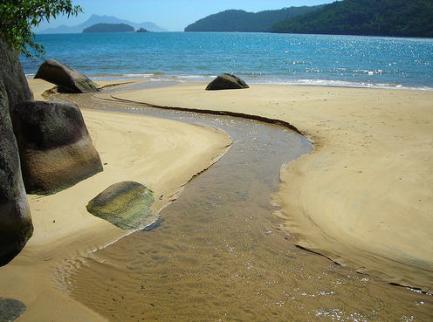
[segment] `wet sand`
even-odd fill
[[[149,115],[209,125],[214,122],[234,136],[234,145],[222,160],[188,184],[178,200],[162,211],[162,224],[151,231],[137,232],[97,252],[107,240],[108,224],[92,217],[71,215],[74,207],[63,205],[62,218],[71,217],[68,222],[83,225],[90,234],[75,233],[66,229],[54,239],[48,239],[57,229],[46,230],[48,243],[26,249],[9,267],[0,270],[0,287],[3,296],[21,300],[28,308],[20,321],[44,321],[53,317],[61,321],[105,320],[126,321],[157,319],[174,320],[240,319],[245,320],[319,320],[432,320],[433,304],[432,296],[413,290],[386,284],[373,276],[406,282],[423,281],[430,276],[429,268],[420,273],[418,261],[403,280],[400,275],[408,264],[406,257],[394,268],[385,272],[387,257],[376,252],[369,256],[359,250],[369,241],[354,248],[350,234],[341,235],[346,239],[327,239],[319,248],[302,240],[307,237],[323,238],[322,226],[300,225],[295,219],[319,215],[340,230],[352,218],[339,218],[341,223],[328,216],[365,210],[367,206],[374,207],[385,200],[393,211],[396,195],[391,198],[382,191],[379,200],[372,198],[362,179],[354,179],[369,169],[379,167],[384,174],[383,163],[372,162],[376,157],[394,155],[396,144],[390,137],[402,144],[420,138],[420,145],[409,145],[409,152],[425,151],[426,137],[431,131],[429,117],[421,118],[421,112],[429,112],[432,93],[402,92],[365,90],[262,86],[246,91],[204,92],[201,86],[179,86],[123,94],[119,97],[160,105],[202,109],[223,110],[284,120],[294,125],[316,143],[314,151],[292,162],[280,172],[280,166],[294,157],[289,153],[295,142],[302,143],[294,152],[296,156],[304,152],[305,140],[283,128],[250,121],[188,113],[184,114],[153,110]],[[163,120],[155,119],[144,127],[138,124],[148,117],[116,113],[84,110],[84,115],[97,145],[100,140],[111,152],[104,156],[118,169],[123,159],[113,146],[119,147],[147,131],[149,136],[179,139],[162,130]],[[126,107],[128,113],[143,114],[143,106],[100,101],[110,97],[103,94],[97,99],[86,96],[73,96],[83,108],[96,107],[117,111]],[[354,249],[354,258],[360,258],[374,276],[358,274],[353,269],[339,266],[319,255],[296,248],[296,243],[317,250],[337,261],[361,267],[344,252]],[[420,223],[429,224],[419,211],[429,209],[428,173],[421,180],[412,180],[426,195],[426,203],[414,213],[415,221],[408,223],[423,232],[429,227],[418,227]],[[36,213],[50,222],[44,215],[51,205],[34,198]],[[418,177],[429,155],[414,162],[411,154],[406,153]],[[146,170],[147,178],[154,178],[155,185],[164,166]],[[424,239],[417,254],[429,255],[429,236],[421,235]],[[190,140],[201,140],[193,131],[184,132],[185,149],[189,149]],[[114,129],[125,134],[123,142],[114,142],[110,139]],[[219,154],[206,154],[213,162],[228,145],[219,140]],[[400,161],[386,164],[390,175],[402,166]],[[78,191],[68,189],[67,193],[83,203],[87,202]],[[378,176],[387,186],[386,192],[393,191],[388,176]],[[126,171],[142,171],[135,161],[130,163]],[[350,170],[344,190],[339,178]],[[405,113],[410,102],[415,108],[414,116]],[[371,204],[366,205],[358,201],[356,191]],[[326,241],[338,252],[326,253]],[[383,149],[375,154],[370,150],[379,143]],[[399,118],[402,125],[409,123],[409,128],[396,129]],[[414,196],[401,194],[399,199],[408,201]],[[381,191],[383,185],[371,187],[372,192]],[[411,240],[414,234],[410,229],[406,237]],[[126,126],[130,122],[137,122],[137,127]],[[99,222],[88,226],[86,220]],[[419,120],[419,130],[412,125]],[[336,256],[341,249],[345,257]],[[363,170],[353,170],[362,164]],[[390,117],[390,126],[384,121]],[[387,210],[385,203],[380,210]]]
[[[270,201],[279,188],[279,170],[281,165],[311,150],[309,143],[299,135],[281,126],[231,117],[155,109],[132,104],[102,102],[102,108],[125,109],[129,112],[174,119],[218,127],[229,133],[234,142],[230,150],[218,163],[189,183],[179,198],[161,213],[162,224],[154,230],[138,232],[84,259],[78,269],[71,270],[65,269],[61,279],[74,298],[112,321],[187,320],[199,321],[208,320],[286,320],[307,321],[323,319],[363,321],[368,320],[428,320],[432,318],[433,298],[415,291],[393,286],[335,264],[323,257],[295,247],[295,237],[283,231],[284,221],[275,214],[281,209]]]
[[[314,152],[291,163],[281,171],[282,182],[279,192],[279,199],[287,231],[296,236],[298,245],[322,254],[343,265],[348,265],[362,272],[368,272],[394,283],[422,288],[425,292],[433,289],[433,192],[433,92],[425,91],[257,85],[246,90],[210,92],[204,91],[205,83],[129,92],[115,97],[154,105],[257,115],[288,122],[314,141]]]
[[[27,308],[20,321],[93,321],[104,320],[101,316],[75,301],[65,291],[65,285],[59,284],[56,277],[64,266],[71,268],[83,256],[114,241],[127,233],[88,213],[86,207],[88,202],[111,184],[126,180],[134,180],[144,184],[154,190],[159,200],[153,205],[156,212],[177,197],[182,188],[193,176],[207,168],[225,153],[231,141],[227,135],[219,130],[149,117],[91,110],[82,110],[83,114],[92,138],[104,164],[104,172],[87,179],[72,187],[50,196],[29,196],[29,200],[34,227],[34,233],[28,244],[18,257],[8,265],[0,269],[0,297],[21,300]],[[38,89],[45,90],[53,86],[42,81],[38,81],[38,86],[32,88],[37,99],[44,98]]]

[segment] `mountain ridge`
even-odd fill
[[[371,36],[427,37],[433,37],[433,1],[429,0],[344,0],[325,5],[322,9],[308,14],[283,21],[275,25],[272,29],[273,32],[286,33],[317,34],[364,35]]]
[[[292,7],[275,10],[268,10],[256,12],[249,12],[242,10],[238,10],[234,9],[222,11],[203,18],[189,25],[185,29],[186,32],[202,32],[204,31],[209,32],[213,31],[224,32],[265,32],[270,31],[273,25],[288,18],[294,17],[315,11],[322,7],[323,5],[317,6],[308,6]]]
[[[149,31],[158,32],[168,31],[152,22],[148,22],[136,23],[126,20],[122,19],[112,16],[102,15],[103,16],[93,14],[84,22],[80,24],[74,26],[70,26],[62,25],[57,27],[49,28],[44,29],[37,32],[39,34],[47,34],[78,33],[82,33],[84,29],[96,24],[102,23],[117,24],[128,24],[136,29],[143,28]]]

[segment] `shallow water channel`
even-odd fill
[[[291,235],[280,229],[281,220],[275,214],[279,207],[272,205],[272,194],[278,189],[280,168],[284,164],[311,150],[311,145],[302,136],[281,126],[238,118],[158,109],[138,105],[102,101],[90,96],[81,95],[69,97],[84,107],[118,110],[220,128],[232,136],[233,146],[221,160],[187,184],[179,199],[161,212],[162,223],[153,230],[136,232],[104,249],[89,255],[78,270],[69,273],[67,284],[72,297],[113,321],[185,320],[202,321],[220,320],[225,321],[313,321],[317,320],[384,321],[428,321],[433,319],[433,297],[414,290],[391,285],[340,266],[319,255],[297,248]]]

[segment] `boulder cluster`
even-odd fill
[[[39,194],[51,194],[75,184],[103,170],[102,164],[98,153],[93,145],[79,107],[69,103],[34,101],[16,51],[11,48],[0,38],[0,56],[3,60],[0,69],[0,266],[7,264],[20,252],[33,233],[33,227],[26,193]],[[95,215],[106,220],[123,229],[139,228],[145,218],[151,215],[150,208],[153,202],[153,192],[137,182],[121,182],[108,188],[89,203],[88,210]],[[48,60],[41,65],[35,77],[43,79],[56,85],[59,92],[72,93],[90,93],[98,91],[97,85],[84,75],[73,69],[54,60]],[[241,89],[249,87],[242,79],[230,74],[221,74],[205,88],[211,90]]]
[[[94,147],[78,106],[66,103],[34,101],[16,52],[0,39],[0,56],[2,60],[0,67],[0,266],[7,264],[20,252],[33,233],[33,227],[26,193],[51,194],[74,184],[103,170],[99,155]],[[41,67],[37,76],[57,85],[59,91],[72,93],[97,92],[97,86],[85,76],[70,68],[55,61],[47,61]]]

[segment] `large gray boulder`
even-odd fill
[[[5,265],[17,255],[25,245],[27,241],[32,235],[33,229],[31,218],[21,174],[20,163],[16,140],[12,128],[9,112],[9,102],[7,90],[3,83],[2,79],[0,79],[0,266]],[[19,92],[11,91],[13,99],[17,99]],[[6,80],[9,83],[19,82],[10,78]],[[5,66],[3,65],[0,69],[1,72]]]
[[[90,137],[80,110],[77,105],[66,103],[28,101],[17,105],[11,115],[15,133],[18,143],[25,186],[28,193],[45,194],[53,193],[73,185],[103,170],[102,164],[99,155],[94,146]]]
[[[97,85],[86,76],[75,70],[55,60],[46,60],[40,67],[35,77],[45,80],[54,84],[58,86],[59,92],[70,93],[81,93],[98,92]]]
[[[7,93],[9,108],[12,109],[17,104],[21,102],[33,99],[33,95],[29,87],[21,65],[19,61],[17,52],[13,50],[0,38],[0,81],[2,81]]]
[[[242,89],[249,88],[249,87],[243,80],[236,76],[231,74],[226,73],[219,76],[214,80],[207,86],[206,90],[219,90],[238,89]]]

